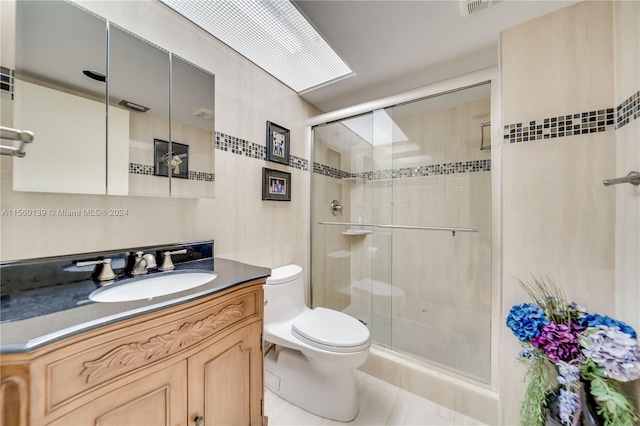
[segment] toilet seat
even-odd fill
[[[367,327],[354,318],[339,311],[319,307],[298,316],[292,323],[291,332],[297,339],[313,347],[331,352],[346,353],[358,352],[367,349],[370,344],[370,334]]]

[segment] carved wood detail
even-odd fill
[[[28,385],[23,377],[15,376],[8,376],[2,378],[0,385],[0,400],[3,401],[0,413],[0,425],[26,426],[28,423],[28,408],[29,404],[28,389]]]
[[[181,350],[202,340],[214,333],[219,326],[227,322],[234,317],[241,317],[245,309],[244,302],[239,304],[227,306],[220,311],[194,323],[188,322],[181,325],[178,329],[162,335],[155,336],[142,343],[138,342],[121,345],[95,360],[83,362],[84,370],[79,374],[86,378],[87,384],[111,368],[118,368],[141,362],[146,362],[158,359]]]

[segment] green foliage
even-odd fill
[[[621,387],[619,383],[604,376],[600,368],[593,361],[589,360],[583,364],[581,375],[585,378],[590,381],[590,392],[598,404],[597,413],[605,420],[605,426],[632,426],[636,425],[639,419],[635,408]]]
[[[533,276],[531,282],[527,282],[517,279],[520,285],[530,298],[535,303],[541,308],[545,310],[547,316],[551,321],[559,324],[568,323],[575,317],[575,311],[566,301],[565,295],[562,289],[555,285],[553,281],[549,279],[545,280]]]
[[[546,416],[545,412],[546,402],[546,395],[549,389],[548,385],[550,376],[544,357],[539,357],[532,360],[527,360],[529,367],[525,376],[526,390],[520,412],[520,422],[522,426],[544,426],[546,422]]]

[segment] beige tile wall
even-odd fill
[[[512,305],[527,302],[528,298],[518,286],[516,278],[528,280],[532,275],[550,278],[563,287],[568,297],[592,311],[612,315],[616,314],[615,190],[602,186],[602,180],[615,175],[616,131],[505,145],[502,150],[503,282],[501,324]],[[582,2],[570,7],[506,30],[502,33],[502,91],[503,123],[507,124],[606,108],[615,107],[614,74],[613,2]],[[524,369],[516,364],[520,346],[504,324],[501,330],[500,355],[501,359],[500,384],[502,424],[517,424],[519,408],[524,389]]]
[[[637,329],[640,328],[640,259],[640,187],[625,184],[616,186],[616,221],[615,238],[616,260],[616,314]],[[616,1],[614,5],[614,29],[615,59],[616,105],[621,103],[632,94],[640,90],[640,2],[628,2]],[[631,169],[640,172],[640,118],[618,130],[616,136],[616,176],[625,176]],[[636,382],[633,389],[636,396],[636,404],[640,405],[640,383]]]
[[[615,186],[616,202],[616,228],[615,233],[616,265],[616,312],[636,328],[640,328],[640,284],[640,221],[640,187],[626,184]],[[614,29],[616,85],[616,105],[620,104],[632,94],[640,91],[640,2],[614,2]],[[640,172],[640,118],[618,129],[616,136],[616,166],[615,177],[624,176],[632,170]]]
[[[215,239],[215,255],[269,267],[295,262],[306,268],[309,249],[309,172],[216,150],[216,199],[176,199],[143,197],[88,196],[13,192],[11,188],[11,167],[6,158],[2,158],[2,181],[1,208],[118,208],[127,209],[128,215],[124,217],[56,217],[32,218],[1,217],[1,259],[5,260],[64,254],[201,239]],[[266,120],[281,124],[291,131],[291,155],[309,159],[309,143],[305,139],[305,121],[320,112],[300,98],[297,94],[233,51],[159,2],[129,2],[88,1],[80,3],[86,8],[216,74],[216,130],[264,145]],[[261,202],[261,170],[263,166],[292,172],[292,202]]]
[[[503,85],[503,123],[507,124],[599,109],[614,106],[612,73],[613,55],[611,34],[612,30],[612,1],[586,1],[503,31],[502,52],[504,63],[504,71],[501,76]]]

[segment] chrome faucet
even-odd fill
[[[157,268],[156,260],[154,255],[150,253],[145,253],[141,251],[136,252],[135,262],[133,267],[130,273],[135,276],[139,275],[143,275],[148,273],[148,269]]]

